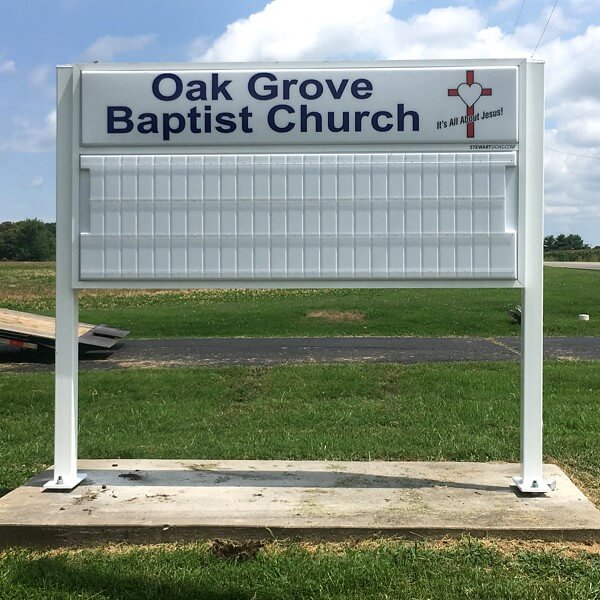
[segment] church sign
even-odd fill
[[[82,479],[76,472],[77,370],[77,293],[81,288],[235,288],[338,287],[519,288],[523,290],[522,473],[516,481],[522,491],[548,491],[541,474],[543,64],[522,59],[405,62],[233,64],[85,64],[58,68],[56,457],[54,477],[47,489],[70,489]]]

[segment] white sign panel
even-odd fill
[[[519,60],[463,63],[424,64],[381,63],[345,65],[210,65],[204,68],[188,65],[83,65],[76,70],[75,101],[80,103],[75,124],[79,167],[77,216],[79,233],[75,277],[81,287],[95,282],[186,287],[186,282],[214,286],[408,285],[412,282],[486,282],[509,285],[518,280],[519,154],[522,71]]]
[[[311,144],[430,144],[461,143],[488,144],[483,150],[512,149],[517,141],[517,66],[421,68],[380,67],[375,64],[372,68],[272,68],[151,70],[82,70],[82,145],[127,146],[162,146],[166,148],[180,145],[209,146],[294,145]]]
[[[391,281],[403,279],[516,279],[516,233],[515,152],[500,153],[448,153],[153,155],[83,155],[80,162],[86,185],[80,207],[81,279],[100,280],[322,281]]]

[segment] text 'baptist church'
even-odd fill
[[[266,115],[266,125],[274,133],[302,132],[361,132],[369,129],[376,132],[403,132],[407,128],[414,132],[419,130],[419,114],[413,110],[406,110],[404,103],[398,103],[390,109],[375,110],[336,111],[313,110],[308,102],[325,98],[332,103],[349,97],[358,100],[369,100],[373,94],[373,83],[367,78],[315,79],[279,78],[271,72],[258,72],[248,79],[247,89],[249,96],[256,101],[299,100],[300,104],[278,103],[270,107]],[[202,104],[190,106],[186,112],[172,111],[135,113],[131,107],[124,105],[107,105],[107,134],[127,134],[135,130],[142,134],[160,134],[164,141],[170,140],[173,135],[185,132],[196,134],[209,134],[215,131],[224,135],[238,131],[250,134],[254,131],[253,123],[254,115],[248,104],[236,112],[218,110],[211,104],[204,104],[210,101],[225,102],[234,100],[231,89],[232,79],[221,79],[220,73],[211,73],[207,79],[193,79],[186,82],[178,75],[173,73],[161,73],[152,80],[151,90],[154,98],[166,103],[185,98],[189,102]]]

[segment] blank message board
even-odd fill
[[[375,280],[413,280],[516,279],[517,168],[515,152],[391,153],[321,153],[145,155],[84,155],[80,157],[79,205],[80,279],[94,281],[194,280],[218,282],[269,282],[302,280],[331,281],[352,280],[358,285]]]

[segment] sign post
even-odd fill
[[[82,288],[236,288],[335,287],[521,288],[524,297],[521,421],[521,475],[514,481],[523,492],[547,492],[551,487],[542,477],[542,207],[543,65],[522,59],[369,63],[211,64],[77,65],[58,69],[57,285],[55,473],[45,489],[72,489],[86,476],[77,472],[77,293]]]
[[[73,169],[77,167],[73,153],[73,107],[74,101],[72,68],[59,66],[57,74],[57,213],[56,258],[56,311],[55,352],[55,410],[54,477],[44,485],[44,489],[61,490],[73,489],[85,478],[85,474],[77,473],[78,410],[78,290],[72,286],[73,260],[73,251],[77,246],[77,225],[73,217],[73,192],[74,182]]]
[[[523,264],[522,315],[521,404],[521,475],[513,479],[521,492],[541,493],[551,491],[555,484],[544,480],[542,476],[543,454],[543,252],[543,181],[544,85],[542,64],[528,63],[521,102],[522,127],[525,131],[525,139],[521,146],[520,186],[524,196],[524,209],[521,213],[520,227],[525,232],[522,251],[524,258]]]

